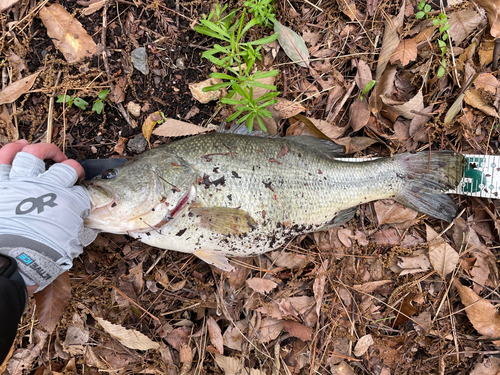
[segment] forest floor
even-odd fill
[[[65,307],[57,284],[28,304],[7,370],[11,374],[49,374],[275,374],[497,374],[500,370],[500,318],[495,307],[500,301],[498,290],[499,200],[453,195],[460,215],[451,223],[437,220],[390,201],[362,204],[353,219],[339,227],[298,238],[282,249],[250,258],[234,258],[235,273],[222,272],[191,255],[149,247],[124,235],[100,234],[76,261],[69,273],[72,297]],[[280,135],[316,135],[344,146],[352,157],[390,156],[402,152],[450,150],[467,154],[493,155],[499,152],[500,78],[493,52],[498,31],[496,2],[483,0],[486,11],[474,2],[430,3],[420,11],[418,1],[368,0],[289,0],[276,2],[275,20],[297,33],[289,42],[305,62],[286,54],[279,40],[264,46],[255,67],[262,71],[277,69],[280,74],[264,83],[275,85],[280,93],[267,129]],[[218,98],[203,104],[195,98],[190,85],[207,80],[210,74],[224,70],[200,56],[221,41],[193,30],[203,15],[215,9],[215,2],[165,0],[63,1],[59,7],[42,0],[0,1],[0,63],[3,89],[0,93],[0,145],[19,138],[56,143],[71,159],[133,157],[147,149],[186,136],[212,130],[234,112],[234,107],[221,104]],[[245,36],[247,42],[272,35],[273,29],[256,25]],[[229,1],[228,10],[242,8],[244,3]]]

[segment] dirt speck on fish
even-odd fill
[[[232,134],[213,133],[179,140],[144,153],[111,173],[105,173],[102,178],[94,178],[87,188],[93,205],[93,211],[85,221],[86,226],[110,233],[126,233],[152,246],[194,254],[205,261],[225,270],[232,270],[226,256],[251,256],[276,249],[295,236],[311,232],[320,231],[342,224],[352,218],[359,204],[381,199],[393,199],[422,213],[450,222],[456,216],[456,207],[451,197],[443,193],[457,186],[463,175],[466,159],[461,155],[448,151],[398,154],[391,158],[384,158],[363,162],[346,162],[333,159],[329,143],[319,139],[303,136],[272,139]]]

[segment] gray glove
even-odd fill
[[[77,172],[71,167],[64,164],[55,164],[46,171],[44,162],[31,154],[19,151],[11,165],[0,165],[0,253],[10,256],[16,260],[27,286],[38,284],[40,291],[53,281],[58,275],[71,268],[73,259],[81,254],[84,248],[95,239],[97,232],[83,227],[83,219],[90,213],[90,202],[85,189],[79,186],[73,186],[77,179]]]

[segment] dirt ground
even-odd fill
[[[191,255],[153,248],[123,235],[103,234],[77,259],[69,273],[72,297],[65,306],[60,297],[70,292],[63,280],[30,303],[21,323],[7,373],[14,374],[253,374],[497,374],[500,370],[500,318],[495,308],[500,300],[498,292],[499,204],[495,199],[453,195],[460,212],[453,224],[431,218],[389,200],[361,205],[354,218],[340,227],[294,239],[285,248],[252,258],[234,258],[235,273],[222,272]],[[420,18],[417,1],[344,0],[280,1],[275,3],[277,20],[297,33],[307,46],[310,62],[306,67],[294,63],[277,42],[263,50],[264,58],[256,63],[259,70],[279,69],[274,83],[286,108],[301,106],[294,114],[278,113],[272,120],[278,135],[319,135],[346,147],[351,156],[388,156],[403,152],[449,150],[471,154],[498,154],[500,89],[495,51],[497,1],[431,4],[432,10]],[[95,51],[74,62],[51,33],[61,19],[42,21],[43,13],[54,1],[22,0],[0,13],[0,65],[2,69],[0,145],[24,137],[32,142],[53,141],[72,159],[133,157],[147,148],[174,141],[183,125],[174,125],[169,137],[152,133],[149,147],[142,134],[150,115],[158,111],[165,117],[204,127],[180,135],[192,134],[218,126],[235,110],[215,100],[204,104],[195,99],[189,85],[208,79],[211,72],[222,70],[200,56],[218,41],[193,31],[198,20],[213,9],[215,2],[159,0],[73,1],[59,2],[73,20],[79,21],[83,30],[75,40],[95,45]],[[148,72],[139,71],[132,60],[133,51],[142,46],[146,52]],[[254,40],[273,33],[269,28],[255,27],[246,37]],[[101,114],[91,110],[103,90],[109,90]],[[442,32],[431,22],[446,13],[449,30]],[[35,73],[39,75],[9,92],[8,88]],[[60,95],[72,97],[73,104],[57,102]],[[244,6],[242,2],[229,1],[229,10]],[[77,107],[77,97],[89,103],[85,109]],[[362,93],[373,79],[377,86]]]

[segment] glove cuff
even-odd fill
[[[27,285],[39,285],[37,292],[43,289],[58,277],[65,270],[56,262],[63,257],[60,253],[49,247],[36,241],[21,236],[9,235],[0,235],[0,253],[11,257],[16,260],[19,271]]]

